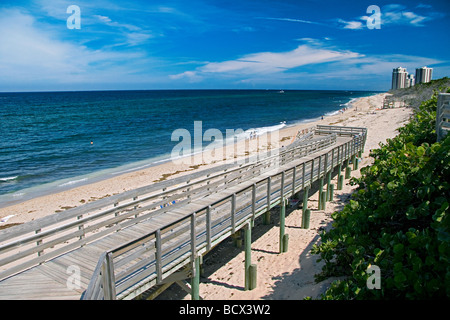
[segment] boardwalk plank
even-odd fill
[[[283,155],[284,161],[290,161],[279,167],[260,169],[245,168],[241,174],[230,173],[228,183],[222,184],[223,176],[214,177],[213,185],[205,184],[191,194],[191,202],[180,202],[167,207],[167,212],[160,210],[142,220],[137,219],[138,223],[124,227],[101,238],[86,244],[82,247],[68,252],[32,268],[0,281],[0,299],[79,299],[83,291],[87,288],[92,274],[96,268],[99,256],[106,251],[147,235],[159,229],[163,230],[162,239],[166,239],[161,249],[164,278],[190,261],[189,257],[191,248],[191,229],[189,220],[184,224],[177,224],[169,229],[164,227],[189,216],[194,212],[198,212],[196,220],[196,233],[203,231],[194,238],[199,250],[208,250],[236,230],[232,230],[231,205],[231,195],[237,194],[236,213],[233,220],[236,228],[241,228],[252,215],[252,186],[256,183],[255,212],[261,213],[267,205],[267,178],[271,176],[271,203],[277,202],[280,195],[280,172],[285,169],[285,195],[290,196],[292,189],[293,167],[297,165],[296,183],[296,191],[302,188],[302,164],[322,156],[321,176],[324,174],[323,162],[325,154],[334,155],[340,154],[342,159],[333,160],[333,166],[343,161],[344,152],[329,152],[349,142],[352,138],[337,136],[335,144],[318,151],[297,158],[292,154]],[[144,269],[136,271],[142,281],[138,286],[148,287],[151,283],[141,275],[150,274],[156,269],[154,265],[147,271],[143,272],[149,262],[154,261],[155,257],[154,251],[146,251],[146,258],[139,256],[139,250],[144,249],[140,244],[130,257],[117,265],[122,271],[134,265]],[[67,268],[73,265],[79,266],[81,274],[81,288],[74,290],[68,289],[67,280],[70,275]],[[204,231],[207,225],[204,208],[211,206],[210,234]],[[311,168],[308,164],[304,173],[306,182],[310,182]],[[314,168],[313,178],[317,180],[317,161]],[[132,295],[137,286],[121,296]],[[124,209],[132,214],[128,219],[133,219],[135,212]],[[184,184],[178,179],[171,182]],[[155,250],[151,243],[149,249]],[[332,168],[330,159],[328,168]],[[210,174],[216,174],[213,169]],[[144,190],[153,190],[151,187]]]

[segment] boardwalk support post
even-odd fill
[[[279,248],[279,252],[282,253],[287,252],[287,245],[288,237],[286,237],[285,232],[285,221],[286,209],[286,205],[287,199],[282,199],[281,203],[280,222],[280,231]]]
[[[306,186],[304,190],[303,197],[303,206],[302,211],[304,215],[305,210],[307,209],[308,203],[309,186]]]
[[[310,219],[310,215],[311,211],[310,209],[306,209],[303,214],[302,217],[302,228],[305,229],[309,229]]]
[[[331,176],[332,172],[330,170],[327,174],[327,182],[326,195],[326,199],[328,202],[330,191],[331,180]]]
[[[319,181],[319,193],[318,206],[319,210],[321,210],[323,206],[322,199],[323,197],[322,196],[323,192],[324,178],[321,178]]]
[[[249,222],[245,228],[245,290],[251,290],[253,289],[251,285],[252,281],[252,276],[256,276],[256,272],[251,272],[251,223]],[[256,269],[256,266],[252,268]]]
[[[270,223],[270,210],[268,210],[264,213],[263,218],[263,224],[265,225],[269,225]]]
[[[338,183],[337,188],[338,190],[342,190],[343,188],[344,181],[344,177],[341,173],[338,177]]]
[[[321,208],[318,209],[322,210],[326,210],[326,192],[322,192],[321,197]]]
[[[200,257],[196,257],[194,261],[193,276],[191,279],[191,296],[192,300],[198,300],[200,299],[199,294],[200,274]]]
[[[333,201],[334,193],[334,184],[330,184],[329,189],[329,199],[328,199],[329,201]]]
[[[249,267],[249,278],[250,276],[249,290],[252,290],[256,288],[257,286],[257,265],[255,264],[251,264]]]
[[[355,160],[353,166],[353,170],[358,170],[359,164],[359,158],[355,156]]]
[[[351,170],[350,166],[347,166],[345,172],[345,179],[349,179],[351,176]]]

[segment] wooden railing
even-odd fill
[[[201,205],[185,206],[186,210],[192,209],[188,214],[166,225],[129,242],[107,251],[102,255],[89,285],[82,298],[87,299],[125,299],[138,290],[142,291],[162,282],[182,267],[193,263],[196,257],[209,251],[213,246],[243,227],[260,215],[290,196],[310,185],[363,150],[367,129],[358,128],[336,129],[335,127],[321,126],[317,128],[321,134],[335,134],[354,137],[345,144],[338,145],[315,157],[304,158],[300,157],[284,163],[276,170],[256,174],[231,188],[220,191],[219,196],[208,202]]]
[[[437,105],[436,126],[437,142],[441,141],[448,133],[450,130],[450,93],[440,93],[438,97]]]
[[[37,265],[113,233],[174,209],[184,207],[195,200],[233,187],[243,182],[271,170],[276,166],[282,166],[296,159],[318,151],[328,147],[336,142],[336,134],[325,136],[305,141],[295,142],[292,146],[246,159],[244,162],[227,164],[169,180],[92,202],[69,210],[20,225],[5,229],[0,231],[0,280]]]

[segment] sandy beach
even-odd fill
[[[310,226],[310,230],[300,229],[301,210],[290,209],[286,218],[286,231],[289,235],[289,252],[278,255],[278,227],[276,212],[272,215],[272,225],[266,226],[256,224],[253,234],[252,259],[258,266],[258,279],[257,288],[251,291],[243,291],[244,257],[243,249],[238,249],[226,241],[209,253],[204,265],[205,272],[201,279],[200,296],[205,299],[301,299],[307,296],[317,297],[328,286],[329,280],[319,284],[314,284],[314,274],[320,271],[320,266],[309,252],[313,244],[319,241],[319,230],[331,227],[331,214],[343,206],[354,188],[346,184],[342,190],[335,192],[335,201],[327,203],[327,210],[317,210],[317,194],[311,195],[310,206],[312,210]],[[253,144],[244,141],[237,144],[231,154],[224,152],[220,161],[216,156],[201,157],[200,161],[180,164],[169,162],[142,170],[128,173],[106,180],[58,193],[37,198],[18,204],[0,209],[0,228],[6,227],[30,221],[112,195],[185,174],[219,165],[276,147],[267,143]],[[358,99],[344,112],[315,121],[281,129],[278,133],[278,141],[280,145],[288,145],[299,131],[317,124],[364,127],[368,128],[368,137],[360,168],[370,164],[369,151],[397,134],[396,130],[411,116],[412,110],[407,108],[381,109],[385,93]],[[159,297],[163,299],[190,299],[189,295],[181,294],[177,288],[172,288]],[[360,171],[353,171],[352,176],[358,175]]]
[[[0,227],[12,224],[22,223],[60,212],[92,201],[168,179],[182,175],[192,173],[196,170],[201,170],[244,158],[276,147],[276,142],[268,143],[263,139],[258,143],[243,141],[239,142],[234,146],[234,150],[224,150],[221,155],[211,153],[198,156],[182,163],[168,162],[141,170],[123,174],[113,178],[75,188],[65,191],[36,198],[11,206],[0,208],[0,219],[8,220],[0,223]],[[322,120],[282,128],[277,133],[279,146],[289,145],[298,131],[318,124],[368,127],[369,131],[367,144],[372,146],[372,142],[376,145],[384,139],[382,135],[387,134],[386,129],[380,129],[386,127],[391,127],[398,117],[402,119],[408,113],[405,109],[375,110],[381,107],[385,94],[378,95],[357,99],[345,112],[326,117]],[[374,128],[378,128],[376,133]],[[392,136],[388,134],[386,138]]]
[[[343,189],[334,193],[334,201],[327,202],[326,210],[318,210],[318,192],[310,196],[308,206],[311,210],[310,229],[300,229],[302,210],[294,207],[287,210],[286,223],[286,232],[289,236],[289,248],[287,253],[278,254],[279,224],[277,209],[273,209],[271,217],[272,224],[267,226],[260,221],[256,221],[252,233],[252,263],[257,264],[257,287],[250,291],[244,291],[244,252],[242,248],[237,248],[233,245],[231,240],[223,242],[204,258],[204,272],[200,280],[200,296],[206,300],[299,300],[309,297],[316,299],[325,291],[334,279],[328,279],[319,283],[315,282],[314,275],[321,271],[322,264],[317,261],[318,257],[310,253],[311,247],[320,241],[319,233],[332,227],[332,221],[331,214],[342,209],[350,198],[351,194],[356,187],[350,186],[347,179]],[[319,123],[338,125],[368,127],[368,134],[365,149],[359,168],[370,165],[372,160],[369,156],[370,149],[377,148],[380,142],[384,143],[388,139],[397,135],[397,128],[401,127],[410,117],[412,110],[407,108],[386,109],[380,110],[385,94],[380,94],[375,96],[360,99],[353,104],[353,108],[339,115],[326,118]],[[190,299],[189,295],[184,292],[175,284],[157,298],[159,299]],[[352,171],[352,177],[360,177],[360,171]],[[337,184],[336,177],[332,183]]]

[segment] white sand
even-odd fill
[[[343,190],[335,192],[335,201],[327,203],[326,211],[317,211],[317,194],[311,195],[309,203],[312,210],[309,230],[300,229],[301,210],[292,211],[286,218],[286,231],[289,235],[289,252],[278,255],[278,224],[275,220],[271,228],[264,226],[266,233],[261,235],[253,243],[252,261],[258,265],[258,279],[257,288],[251,291],[243,291],[244,256],[242,252],[230,258],[225,253],[210,260],[209,265],[205,263],[205,270],[209,278],[201,278],[200,295],[205,299],[301,299],[306,296],[316,296],[325,289],[329,281],[318,284],[314,284],[314,274],[320,271],[320,266],[309,253],[311,246],[319,240],[318,227],[330,227],[331,213],[340,208],[354,188],[346,184]],[[0,209],[0,219],[8,217],[7,221],[0,223],[0,227],[29,221],[101,198],[144,186],[162,178],[170,178],[225,163],[221,161],[214,162],[210,157],[201,162],[178,165],[171,162],[139,171],[129,173],[107,180],[83,186],[59,193],[37,198],[15,205]],[[397,134],[396,130],[408,119],[411,113],[411,109],[401,108],[380,110],[385,94],[380,94],[360,99],[353,103],[353,107],[342,113],[318,121],[282,129],[279,133],[280,145],[288,145],[298,131],[316,124],[368,127],[368,135],[361,167],[370,164],[368,156],[369,150],[377,147],[380,142],[384,142]],[[228,161],[267,149],[267,144],[246,147],[241,143],[236,146],[237,154],[230,154]],[[256,226],[253,233],[257,235],[258,226]],[[359,175],[358,170],[351,175]]]

